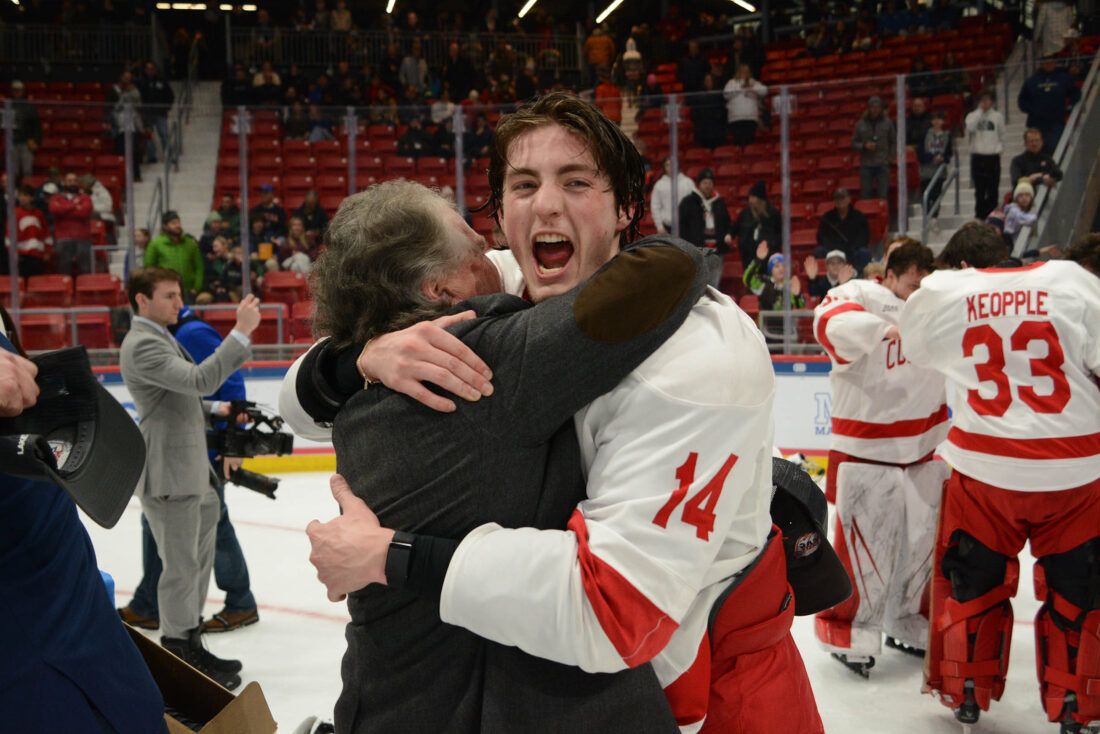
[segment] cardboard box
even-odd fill
[[[277,727],[260,686],[255,682],[249,683],[237,696],[146,637],[134,628],[127,625],[130,634],[149,668],[163,696],[166,706],[200,725],[200,734],[273,734]],[[169,732],[173,734],[190,734],[194,731],[166,713],[165,717]]]

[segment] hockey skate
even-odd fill
[[[908,655],[919,658],[923,658],[925,654],[925,650],[907,644],[890,636],[886,636],[885,641],[886,646]]]
[[[1074,721],[1062,721],[1060,727],[1060,734],[1100,734],[1100,727],[1082,724]]]
[[[965,695],[963,703],[952,711],[957,721],[963,725],[963,734],[970,734],[972,725],[978,721],[981,713],[981,710],[974,698],[973,691],[974,685],[971,680],[967,680],[964,685]]]
[[[863,656],[847,655],[839,653],[831,653],[831,656],[853,672],[865,679],[869,679],[869,670],[874,667],[875,661],[873,656]]]

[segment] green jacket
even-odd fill
[[[179,243],[173,243],[167,234],[162,233],[151,240],[145,251],[144,262],[145,267],[160,267],[176,271],[181,275],[184,291],[198,292],[203,286],[205,263],[196,240],[189,234],[183,234]]]
[[[752,293],[758,296],[761,310],[771,310],[778,311],[783,309],[782,296],[782,287],[777,285],[766,273],[767,263],[759,258],[755,258],[743,272],[743,281]],[[801,294],[791,294],[791,308],[796,310],[805,308],[805,300]]]

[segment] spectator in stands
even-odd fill
[[[451,42],[448,47],[448,54],[442,69],[442,79],[444,83],[444,88],[448,90],[453,99],[464,99],[470,90],[476,85],[477,75],[473,66],[465,55],[461,53],[461,48],[458,42]]]
[[[934,95],[935,80],[930,69],[922,56],[915,56],[911,61],[909,74],[906,81],[910,96],[927,98]]]
[[[436,130],[432,136],[432,154],[436,156],[451,159],[455,157],[455,134],[453,128],[453,117],[448,117],[438,124]]]
[[[335,9],[330,13],[329,18],[330,30],[340,32],[349,32],[354,28],[354,24],[352,14],[347,5],[346,0],[337,0]]]
[[[693,128],[695,146],[712,149],[725,143],[727,131],[727,114],[726,107],[713,75],[708,73],[704,77],[702,92],[685,97],[689,108]]]
[[[287,216],[285,211],[275,200],[273,184],[265,183],[260,185],[261,201],[249,211],[250,222],[254,223],[256,219],[262,219],[264,224],[263,231],[264,241],[273,241],[285,237],[287,230]]]
[[[610,69],[615,60],[616,54],[616,44],[605,24],[594,28],[584,44],[584,57],[590,80],[594,83],[598,78],[598,73],[601,68]]]
[[[784,309],[783,292],[787,276],[784,257],[781,253],[775,252],[769,255],[771,251],[767,242],[763,241],[757,247],[752,260],[743,272],[743,281],[748,289],[759,298],[760,310],[765,311],[778,311]],[[801,280],[793,277],[790,284],[790,308],[801,309],[805,307],[805,301],[801,292]]]
[[[305,96],[306,102],[310,104],[328,106],[333,104],[333,91],[330,85],[328,76],[325,74],[320,74],[309,87]]]
[[[311,272],[313,262],[316,256],[316,242],[307,232],[301,218],[295,216],[290,218],[288,235],[285,241],[279,248],[279,262],[282,269],[307,275]]]
[[[17,227],[16,244],[19,273],[22,277],[44,274],[49,270],[49,263],[52,252],[52,243],[44,214],[34,206],[34,191],[30,187],[21,185],[16,193],[18,202],[15,213]],[[4,262],[0,264],[4,273],[8,273],[8,258],[4,257]]]
[[[853,207],[850,194],[845,188],[838,188],[834,193],[834,207],[821,216],[816,238],[818,245],[814,253],[816,257],[825,257],[828,252],[838,250],[844,252],[847,260],[858,270],[871,259],[869,244],[870,237],[868,220],[864,214]]]
[[[69,275],[90,273],[92,269],[91,221],[94,213],[91,198],[80,190],[77,174],[68,171],[64,176],[62,190],[49,199],[49,210],[53,220],[58,274]]]
[[[847,282],[856,276],[856,271],[848,262],[845,253],[841,250],[832,250],[825,255],[826,272],[820,275],[817,258],[812,255],[806,257],[803,264],[809,283],[808,291],[811,297],[819,299],[823,298],[830,289]]]
[[[204,276],[205,264],[197,242],[193,236],[184,232],[180,218],[177,212],[169,210],[162,215],[162,232],[150,242],[146,250],[144,261],[146,267],[158,267],[172,270],[180,274],[183,294],[188,303],[194,303],[196,297],[202,290]]]
[[[141,94],[134,84],[131,72],[125,69],[120,75],[118,82],[112,87],[107,96],[107,102],[111,105],[109,115],[112,134],[115,140],[115,152],[119,155],[125,155],[125,145],[127,110],[131,110],[133,166],[132,174],[135,181],[141,182],[140,167],[144,152],[145,130],[140,114],[142,103]]]
[[[677,75],[683,87],[684,92],[688,93],[702,91],[705,77],[710,69],[710,61],[701,54],[698,40],[689,40],[687,46],[687,55],[681,59],[678,66]]]
[[[240,210],[238,205],[234,196],[230,194],[222,194],[217,212],[221,217],[226,226],[226,235],[231,239],[236,239],[240,233]]]
[[[515,97],[517,101],[522,102],[526,101],[537,95],[539,88],[539,81],[536,70],[535,58],[528,57],[521,67],[515,83]]]
[[[143,227],[134,229],[134,254],[135,264],[137,268],[144,267],[144,260],[145,252],[151,239],[150,231],[146,228]]]
[[[238,294],[235,298],[234,293],[239,293],[242,276],[240,269],[235,267],[228,242],[225,237],[214,237],[211,243],[211,253],[205,258],[204,277],[204,290],[196,298],[196,303],[200,305],[211,303],[226,303],[240,299]]]
[[[421,119],[418,115],[410,119],[406,131],[399,138],[397,144],[397,151],[399,155],[417,158],[432,153],[432,137],[422,128]]]
[[[293,216],[301,219],[308,235],[318,242],[323,235],[328,223],[328,215],[320,205],[317,190],[310,189],[306,193],[300,207],[293,212]]]
[[[894,124],[885,113],[882,98],[873,95],[868,101],[867,109],[856,124],[853,139],[852,147],[860,153],[861,194],[863,198],[887,198],[890,180],[890,166],[893,160],[896,141],[896,132]]]
[[[743,147],[750,145],[755,142],[756,132],[760,122],[762,104],[767,92],[767,87],[752,77],[751,69],[747,63],[742,63],[737,69],[735,76],[726,83],[724,91],[728,115],[728,121],[734,144]]]
[[[283,98],[281,77],[274,69],[271,61],[264,61],[259,71],[254,75],[252,97],[253,103],[258,105],[273,106],[280,104]]]
[[[1062,179],[1063,174],[1045,145],[1043,133],[1037,129],[1029,128],[1024,133],[1025,151],[1012,159],[1010,166],[1010,181],[1017,182],[1022,178],[1027,178],[1034,188],[1042,185],[1052,188]]]
[[[265,8],[261,8],[257,11],[255,24],[251,30],[250,35],[251,50],[254,58],[266,60],[273,59],[281,39],[281,35],[278,29],[273,26],[269,13]]]
[[[918,151],[918,158],[920,165],[921,191],[927,193],[929,202],[936,202],[942,189],[945,176],[941,175],[934,183],[930,183],[940,166],[951,161],[953,154],[953,141],[951,132],[945,128],[945,117],[942,111],[936,110],[931,117],[931,126],[927,131],[923,142]],[[929,214],[933,217],[938,217],[939,207],[937,203]]]
[[[243,281],[243,250],[241,246],[237,245],[231,248],[230,255],[230,264],[227,270],[227,276],[230,280],[230,295],[235,303],[241,299],[241,285]],[[254,293],[261,292],[265,267],[265,260],[254,250],[250,258],[249,273],[250,291]]]
[[[989,90],[984,90],[979,95],[978,106],[965,117],[965,128],[969,139],[971,154],[971,176],[975,191],[975,217],[983,221],[998,204],[998,189],[1001,176],[1001,155],[1003,151],[1003,141],[1004,119],[1002,114],[994,108],[994,94]]]
[[[287,89],[292,88],[296,90],[303,90],[307,88],[309,81],[302,72],[298,63],[292,62],[285,72],[280,75],[283,87]],[[370,65],[366,65],[368,69]]]
[[[752,32],[747,26],[742,26],[736,33],[733,39],[732,45],[727,55],[726,65],[723,70],[723,78],[733,77],[742,64],[748,65],[752,76],[756,77],[761,74],[763,66],[763,52]]]
[[[377,75],[383,83],[391,89],[396,89],[400,88],[400,71],[403,58],[399,46],[396,42],[392,42],[387,45],[386,52],[379,63],[377,69]]]
[[[966,71],[962,69],[953,52],[948,51],[943,55],[942,70],[933,75],[932,87],[931,91],[933,95],[960,95],[968,99],[970,92],[970,86],[969,77]]]
[[[433,125],[439,125],[444,119],[452,117],[454,113],[455,106],[451,100],[448,88],[444,86],[439,97],[430,105],[430,118]]]
[[[1088,63],[1090,55],[1085,52],[1081,45],[1081,33],[1075,28],[1068,28],[1064,34],[1064,44],[1060,51],[1054,55],[1059,61],[1060,67],[1065,70],[1078,85],[1084,81],[1088,70]]]
[[[923,145],[927,131],[931,126],[931,114],[928,109],[928,99],[919,96],[912,99],[910,111],[906,118],[906,145],[917,151]]]
[[[213,245],[213,240],[219,237],[225,239],[227,230],[227,223],[216,210],[210,212],[204,224],[203,232],[198,242],[200,251],[204,258],[208,259],[212,251]]]
[[[166,156],[169,143],[168,114],[175,100],[175,95],[170,85],[158,72],[157,65],[152,61],[146,61],[143,67],[143,72],[136,85],[141,95],[142,103],[141,115],[146,128],[151,134],[155,132],[160,142],[161,153],[162,157]],[[149,162],[156,162],[155,147],[148,144]]]
[[[1037,213],[1033,211],[1035,189],[1026,178],[1018,182],[1013,193],[1013,201],[1004,208],[1003,234],[1010,247],[1013,246],[1021,229],[1034,223],[1037,219]]]
[[[492,140],[492,131],[489,127],[487,118],[484,113],[478,113],[473,130],[466,132],[464,136],[464,147],[467,158],[480,158],[488,156]]]
[[[600,66],[594,71],[598,78],[598,83],[595,87],[594,93],[595,103],[607,118],[619,124],[622,119],[622,94],[619,88],[612,80],[611,68],[607,66]]]
[[[13,143],[15,155],[15,183],[19,183],[23,177],[33,175],[34,156],[42,141],[42,132],[40,118],[36,107],[25,98],[25,87],[22,81],[14,80],[11,85],[12,108],[14,116]]]
[[[62,190],[63,183],[59,168],[55,166],[51,166],[47,171],[46,177],[36,192],[35,197],[35,207],[45,212],[48,220],[52,221],[52,217],[49,213],[48,208],[50,198]],[[6,177],[6,173],[2,175]]]
[[[109,228],[113,229],[115,223],[114,202],[110,192],[92,173],[81,175],[79,182],[82,191],[91,197],[93,208],[93,218],[105,222]]]
[[[310,104],[308,113],[309,131],[307,139],[310,143],[315,142],[331,140],[335,140],[335,123],[318,104]]]
[[[1018,96],[1018,105],[1021,111],[1027,114],[1027,125],[1040,131],[1045,143],[1044,152],[1053,153],[1064,131],[1066,111],[1080,100],[1080,92],[1071,76],[1064,70],[1059,68],[1054,57],[1046,56],[1041,60],[1039,69],[1033,76],[1026,80]]]
[[[760,179],[750,188],[747,198],[747,206],[741,210],[731,232],[738,240],[739,252],[743,266],[747,267],[754,257],[755,252],[761,242],[769,242],[776,251],[782,247],[782,225],[780,213],[767,199],[766,183]]]
[[[252,101],[252,82],[249,78],[246,67],[240,63],[235,63],[233,69],[232,76],[222,83],[221,98],[223,105],[233,107],[250,105]]]
[[[664,92],[659,82],[656,74],[651,73],[646,76],[645,82],[640,91],[639,108],[638,118],[640,118],[650,110],[660,110],[665,104]]]
[[[829,30],[828,24],[825,19],[821,19],[805,37],[805,43],[808,54],[813,57],[818,57],[833,54],[836,50],[836,44]],[[843,28],[843,20],[839,23]]]
[[[679,202],[680,237],[685,240],[699,247],[706,247],[719,256],[724,256],[730,249],[732,238],[730,231],[730,215],[724,199],[716,192],[714,175],[711,169],[705,168],[697,175],[695,188]],[[712,269],[717,275],[711,284],[716,285],[721,273],[721,266]]]
[[[1045,56],[1056,52],[1061,47],[1061,43],[1066,31],[1074,26],[1075,18],[1075,3],[1061,0],[1047,0],[1038,4],[1033,34],[1038,46],[1038,53]]]
[[[285,137],[291,140],[308,140],[311,124],[308,114],[304,105],[299,101],[294,101],[285,115],[283,128]]]
[[[346,76],[339,79],[336,84],[336,88],[333,94],[333,104],[341,108],[357,106],[361,100],[361,93],[356,84],[355,78],[350,76]]]
[[[428,87],[429,77],[428,65],[423,55],[421,40],[417,38],[413,40],[408,54],[403,57],[399,71],[398,79],[401,86],[407,88],[414,87],[418,94],[422,94]]]
[[[667,233],[672,231],[673,198],[672,200],[672,160],[669,156],[662,160],[663,174],[654,185],[651,196],[651,214],[658,232]],[[691,179],[680,168],[677,179],[677,201],[676,206],[694,191],[694,185]]]

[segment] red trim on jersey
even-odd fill
[[[844,303],[834,308],[828,310],[821,316],[815,329],[815,336],[820,344],[824,347],[831,357],[840,365],[850,364],[849,360],[845,360],[838,355],[826,332],[828,321],[833,317],[843,313],[855,311],[865,311],[864,307],[857,303]]]
[[[900,420],[889,423],[875,423],[852,419],[832,417],[832,430],[833,434],[856,438],[869,439],[912,437],[921,435],[948,420],[948,408],[944,403],[937,411],[925,418]]]
[[[702,721],[706,716],[710,702],[711,672],[711,653],[709,636],[705,631],[696,657],[689,668],[663,690],[667,698],[678,726],[683,727]]]
[[[957,427],[952,427],[948,434],[948,441],[961,449],[992,455],[1031,460],[1071,459],[1092,457],[1100,454],[1100,433],[1086,435],[1050,438],[1019,439],[985,435],[966,431]]]
[[[603,630],[629,668],[648,662],[664,649],[678,625],[616,570],[593,553],[588,544],[588,533],[584,518],[579,510],[575,510],[567,526],[576,535],[578,542],[578,557],[584,591]]]
[[[1048,261],[1036,261],[1038,262],[1023,266],[1011,268],[1000,268],[996,267],[986,268],[981,268],[975,269],[979,272],[986,273],[1015,273],[1033,270],[1038,268],[1045,264]]]

